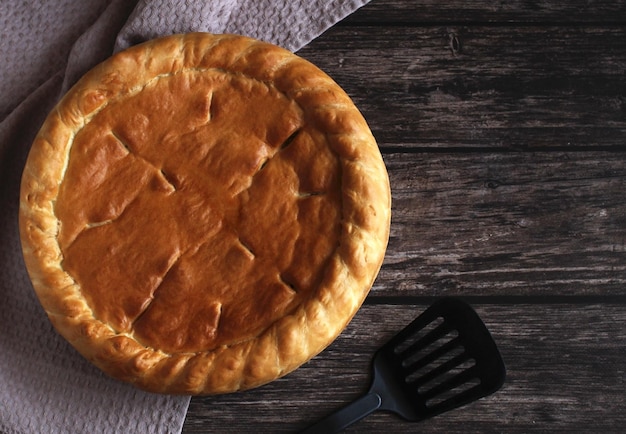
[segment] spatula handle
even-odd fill
[[[338,411],[328,416],[309,428],[302,432],[302,434],[326,434],[339,432],[354,423],[380,408],[382,401],[380,396],[374,392],[370,392]]]

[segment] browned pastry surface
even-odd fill
[[[172,393],[219,393],[251,388],[286,374],[318,353],[340,333],[367,295],[383,260],[390,222],[389,182],[378,148],[365,122],[346,94],[325,74],[303,59],[272,45],[233,35],[187,34],[155,40],[119,53],[90,72],[68,93],[50,115],[34,143],[23,175],[20,224],[25,260],[39,298],[55,326],[83,355],[113,376],[152,391]]]

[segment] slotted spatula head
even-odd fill
[[[409,420],[419,421],[458,407],[493,393],[501,387],[505,378],[505,366],[495,343],[483,322],[469,305],[457,299],[444,298],[434,304],[380,349],[374,359],[374,379],[370,392],[376,392],[381,398],[380,409],[394,411]]]
[[[397,413],[408,420],[417,421],[429,418],[476,400],[494,392],[502,386],[505,378],[505,366],[495,343],[483,322],[469,305],[457,299],[445,298],[437,302],[377,351],[373,361],[374,378],[368,393],[342,409],[321,420],[302,432],[308,434],[325,434],[338,432],[376,410],[388,410]]]

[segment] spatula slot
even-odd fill
[[[409,367],[415,369],[431,362],[457,346],[458,330],[442,330],[443,325],[435,329],[418,341],[404,351],[402,365],[405,368]]]
[[[406,376],[406,382],[410,384],[424,378],[428,381],[427,376],[440,367],[457,359],[463,354],[465,350],[463,346],[457,345],[455,347],[438,355],[434,353],[431,353],[420,359],[403,365],[411,373]]]
[[[414,344],[422,339],[429,333],[436,329],[438,327],[442,325],[444,321],[442,317],[437,317],[433,320],[422,327],[418,327],[416,330],[409,334],[403,339],[398,343],[394,349],[394,353],[397,354],[403,353],[405,351]]]
[[[462,395],[481,385],[481,382],[479,378],[473,377],[471,379],[452,389],[444,391],[444,392],[432,398],[427,400],[425,404],[427,408],[432,408],[438,405],[445,403],[452,399],[457,399],[462,398]]]
[[[473,358],[467,358],[461,355],[441,365],[432,371],[428,377],[422,377],[422,384],[418,386],[418,393],[421,395],[426,395],[430,393],[437,394],[439,389],[446,390],[456,387],[460,380],[466,376],[469,371],[468,370],[477,364]]]

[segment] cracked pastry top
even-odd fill
[[[258,386],[292,371],[328,346],[350,321],[369,291],[383,261],[390,225],[390,194],[388,177],[378,147],[363,117],[340,87],[311,63],[276,46],[240,36],[195,33],[153,40],[117,54],[87,73],[53,109],[35,140],[21,180],[20,230],[25,261],[36,292],[53,325],[81,354],[110,375],[153,392],[191,394],[226,393]]]

